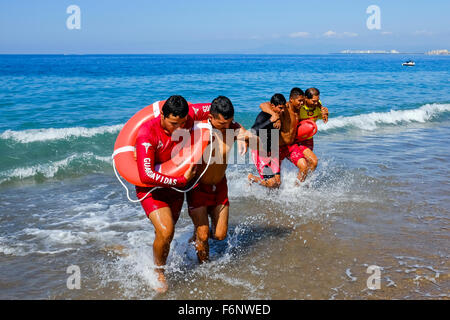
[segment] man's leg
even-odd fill
[[[219,206],[215,206],[211,213],[212,227],[212,234],[215,240],[223,240],[227,237],[228,223],[229,209],[229,205],[217,205]]]
[[[252,159],[260,176],[260,178],[252,174],[248,174],[248,179],[250,183],[258,183],[265,187],[270,188],[279,188],[281,184],[280,171],[281,162],[280,158],[274,157],[262,157],[258,154],[257,150],[252,150]],[[280,151],[280,156],[284,158],[283,152],[284,151]]]
[[[318,159],[317,157],[311,149],[307,148],[303,151],[303,153],[307,162],[309,171],[315,171],[316,168],[318,164]]]
[[[194,225],[195,245],[199,262],[202,263],[209,259],[209,246],[208,242],[209,234],[209,222],[207,210],[207,206],[205,206],[189,210],[189,214],[191,218]]]
[[[153,245],[153,250],[154,262],[157,267],[155,270],[158,275],[158,279],[161,283],[162,287],[157,290],[160,292],[165,292],[168,288],[164,274],[163,266],[165,266],[166,262],[169,252],[170,248],[170,244],[173,238],[174,234],[174,227],[175,221],[173,221],[172,213],[170,207],[164,207],[153,211],[149,214],[149,218],[153,225],[155,230],[155,239]]]
[[[298,144],[293,144],[288,147],[289,153],[288,158],[299,170],[296,183],[298,186],[298,182],[304,182],[308,174],[309,169],[307,160],[305,156],[304,152],[307,148],[303,146],[299,146]]]
[[[296,166],[298,167],[299,171],[297,177],[297,178],[300,182],[304,182],[307,176],[309,170],[308,165],[308,164],[305,158],[301,158],[297,163]]]

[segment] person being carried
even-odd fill
[[[298,120],[295,109],[299,107],[300,103],[298,99],[290,98],[288,104],[282,94],[278,93],[273,95],[270,102],[263,103],[260,107],[263,111],[258,115],[252,129],[261,139],[261,129],[267,130],[267,139],[262,139],[261,144],[266,154],[259,148],[256,150],[252,150],[252,159],[258,171],[260,178],[252,174],[247,175],[250,182],[256,182],[266,187],[273,188],[278,188],[281,184],[281,179],[280,175],[281,167],[281,163],[284,158],[288,158],[295,166],[299,168],[299,177],[305,170],[302,159],[304,159],[303,149],[298,145],[293,143],[295,138]],[[272,146],[271,134],[273,130],[277,130],[274,125],[278,118],[280,122],[279,127],[279,140],[275,146],[276,150],[272,150]]]
[[[144,187],[136,186],[136,194],[139,199],[145,198],[141,204],[147,216],[153,224],[155,231],[155,239],[153,243],[153,253],[155,268],[161,287],[156,290],[164,293],[168,288],[164,273],[164,268],[169,253],[170,245],[174,235],[174,228],[180,214],[184,199],[184,193],[176,191],[170,187],[183,188],[194,177],[196,172],[194,164],[190,165],[189,169],[182,176],[174,177],[165,175],[155,171],[155,164],[164,162],[171,159],[173,149],[180,141],[173,141],[172,136],[173,132],[179,128],[192,129],[194,121],[207,120],[209,113],[210,104],[193,104],[189,106],[187,102],[182,96],[175,95],[168,98],[162,108],[161,115],[153,119],[143,123],[138,132],[136,142],[136,157],[140,180],[152,187]],[[146,195],[153,187],[159,187],[150,193]]]
[[[305,120],[312,120],[316,122],[318,119],[322,119],[325,124],[328,122],[328,117],[329,113],[328,108],[323,106],[320,100],[320,91],[316,88],[310,88],[305,91],[305,97],[304,104],[300,108],[298,112],[299,118],[300,121]],[[313,137],[311,137],[298,143],[307,147],[313,151],[314,147],[314,141]]]
[[[297,113],[299,120],[299,126],[301,121],[306,120],[311,120],[315,122],[320,118],[326,124],[328,121],[328,117],[329,113],[328,108],[323,106],[320,100],[320,91],[316,88],[310,88],[305,91],[305,97],[304,102],[298,110]],[[306,147],[309,151],[305,152],[306,157],[308,161],[308,171],[311,172],[315,170],[318,163],[318,159],[314,152],[314,137],[307,138],[306,140],[298,140],[298,137],[296,137],[295,142],[300,146]],[[304,178],[302,181],[306,178],[306,174]]]
[[[229,205],[226,172],[228,160],[228,155],[236,139],[238,143],[238,148],[241,155],[245,154],[247,150],[249,140],[253,136],[239,124],[234,121],[234,108],[231,102],[227,97],[219,96],[212,101],[209,117],[213,130],[214,137],[212,144],[207,148],[212,148],[212,161],[209,161],[209,165],[199,181],[198,185],[187,193],[187,201],[189,213],[194,225],[194,234],[190,241],[195,241],[195,245],[199,262],[202,263],[209,259],[209,247],[208,240],[211,234],[212,238],[218,240],[222,240],[226,238],[228,226]],[[204,158],[202,165],[198,168],[197,172],[203,172],[206,166]],[[204,155],[209,154],[210,150],[206,149]],[[211,230],[210,228],[209,217],[211,218]]]
[[[316,169],[319,160],[313,151],[313,137],[304,140],[300,140],[296,133],[300,125],[302,120],[310,119],[315,121],[319,118],[323,118],[325,124],[328,120],[328,109],[322,106],[318,96],[310,100],[305,97],[305,93],[298,87],[291,88],[289,101],[292,106],[298,120],[295,133],[294,143],[298,145],[303,153],[303,157],[300,159],[300,163],[296,165],[299,169],[298,179],[301,183],[307,178],[308,174]],[[278,115],[266,106],[263,103],[260,107],[264,111],[270,114],[275,127],[280,126],[280,120]],[[307,95],[309,95],[317,89],[311,88]],[[306,106],[309,100],[311,107]]]

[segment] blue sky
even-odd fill
[[[394,49],[404,52],[422,52],[434,49],[450,49],[450,1],[446,0],[382,0],[324,0],[320,1],[260,0],[208,0],[169,0],[165,1],[143,0],[126,1],[112,0],[41,0],[37,1],[13,0],[0,0],[0,53],[295,53],[323,53],[336,52],[346,49],[362,50],[369,49],[389,50]],[[366,21],[370,15],[365,12],[368,5],[379,5],[381,12],[381,30],[367,30]],[[67,7],[74,4],[81,8],[81,30],[69,30],[66,26],[66,21],[69,16],[66,12]]]

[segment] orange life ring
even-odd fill
[[[158,101],[142,109],[129,119],[120,132],[116,140],[114,147],[113,159],[116,169],[123,178],[130,183],[137,186],[148,187],[155,187],[144,183],[140,179],[135,156],[135,143],[140,126],[145,122],[157,117],[160,113],[165,101]],[[199,163],[204,151],[209,143],[210,130],[211,128],[207,120],[196,122],[191,133],[191,139],[190,143],[183,143],[183,146],[178,153],[186,156],[175,158],[155,166],[155,170],[169,176],[182,176],[189,167],[191,163]]]
[[[317,133],[318,128],[315,122],[311,120],[304,120],[299,123],[297,130],[297,135],[296,140],[298,141],[302,141],[307,139],[313,136]]]

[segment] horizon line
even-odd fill
[[[393,55],[410,54],[425,55],[425,52],[400,52],[396,53],[384,52],[362,53],[345,53],[339,52],[317,53],[1,53],[0,51],[0,55],[63,55],[61,56],[68,55],[329,55],[333,54],[346,55],[383,55],[381,54]]]

